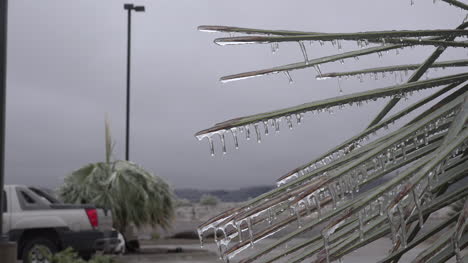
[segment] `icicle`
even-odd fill
[[[292,119],[291,121],[291,116],[287,116],[286,118],[288,125],[289,129],[292,130],[293,126]]]
[[[313,196],[313,200],[316,207],[317,212],[318,214],[318,218],[322,217],[321,216],[321,209],[320,202],[317,195],[314,192]]]
[[[242,231],[241,226],[242,220],[241,222],[237,222],[236,225],[238,233],[239,241],[241,243],[243,242],[242,235]]]
[[[338,83],[339,93],[342,94],[343,92],[341,85],[341,77],[338,77]]]
[[[271,225],[273,221],[273,214],[271,206],[269,209],[268,207],[268,221],[269,225]]]
[[[247,217],[248,231],[249,231],[250,243],[251,247],[255,246],[254,245],[254,238],[252,225],[251,218],[250,216],[248,219]]]
[[[341,51],[342,49],[342,45],[341,40],[339,40],[337,41],[338,49],[339,50]]]
[[[302,122],[302,113],[298,113],[297,115],[296,113],[296,121],[299,126]]]
[[[258,124],[254,124],[254,126],[256,134],[257,139],[257,143],[261,143],[261,136],[258,126]]]
[[[268,126],[268,121],[263,121],[264,129],[265,136],[266,135],[270,134],[269,133]]]
[[[406,149],[406,145],[403,141],[401,144],[401,148],[403,159],[404,160],[406,161],[407,157]]]
[[[213,141],[211,136],[206,137],[208,138],[209,145],[210,149],[210,153],[212,157],[213,156],[215,155],[214,150],[214,146]]]
[[[200,247],[203,248],[204,243],[203,236],[203,232],[199,229],[197,229],[197,231],[199,238],[200,243]]]
[[[382,52],[378,51],[380,52],[377,52],[379,58],[382,58],[383,54],[382,56]]]
[[[337,198],[336,194],[335,187],[332,182],[328,186],[329,191],[332,198],[333,204],[333,209],[336,209],[337,203]]]
[[[279,43],[275,42],[273,43],[271,43],[271,50],[274,55],[278,50],[279,48]]]
[[[406,248],[407,246],[406,226],[406,223],[404,217],[404,212],[401,204],[397,205],[397,207],[400,216],[400,222],[401,240],[400,238],[403,247]]]
[[[379,216],[383,216],[384,214],[385,207],[384,206],[384,200],[381,196],[379,199],[378,197],[379,211]]]
[[[329,252],[329,238],[328,234],[324,233],[322,233],[322,235],[324,243],[324,248],[326,256],[326,263],[330,263]]]
[[[314,68],[317,72],[320,78],[322,75],[322,71],[321,73],[320,65],[318,64],[316,64],[313,66]]]
[[[452,242],[454,250],[456,257],[457,263],[462,262],[463,255],[462,255],[460,246],[460,242],[467,226],[468,222],[467,217],[468,205],[468,201],[466,201],[461,211],[454,229],[455,230],[452,237]]]
[[[284,73],[288,79],[289,83],[292,84],[293,82],[293,80],[291,76],[290,75],[289,71],[284,71]]]
[[[416,209],[418,210],[419,224],[420,228],[423,228],[424,222],[421,206],[420,201],[414,188],[413,187],[412,192],[413,198],[416,205]]]
[[[299,45],[305,61],[306,66],[308,63],[308,58],[307,51],[305,47],[303,42],[302,41],[298,41],[298,43]]]
[[[363,241],[364,239],[364,217],[362,209],[361,211],[359,211],[358,219],[359,221],[359,229],[360,241]]]
[[[245,126],[246,135],[246,139],[249,140],[250,140],[250,126],[248,125]]]
[[[301,228],[302,226],[300,211],[299,207],[297,206],[296,206],[292,209],[294,209],[294,212],[296,216],[298,224],[298,228]]]
[[[280,132],[280,123],[281,119],[280,118],[276,118],[274,122],[275,122],[275,132],[278,133]]]
[[[387,218],[389,221],[390,226],[391,230],[391,237],[393,246],[395,246],[397,241],[397,237],[396,228],[393,221],[393,209],[391,209],[387,211]]]
[[[233,136],[235,147],[237,149],[239,148],[238,141],[237,133],[237,129],[235,128],[231,128],[231,132]]]
[[[224,132],[223,132],[219,134],[222,146],[222,150],[223,154],[226,154],[226,148],[225,139]]]

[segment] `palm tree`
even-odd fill
[[[467,157],[468,135],[467,123],[468,109],[467,72],[422,80],[421,76],[431,68],[467,67],[468,60],[436,61],[447,48],[467,48],[468,43],[458,38],[468,36],[467,22],[454,29],[434,30],[401,30],[348,33],[325,33],[216,26],[199,26],[200,31],[230,33],[229,37],[217,38],[214,42],[219,45],[270,44],[274,52],[282,42],[297,42],[303,54],[305,61],[222,77],[220,81],[225,82],[279,73],[283,73],[290,79],[290,71],[314,67],[318,79],[375,76],[394,74],[398,80],[406,77],[404,73],[413,72],[405,83],[307,103],[274,111],[237,118],[217,124],[196,134],[199,140],[207,139],[214,155],[214,142],[218,138],[225,153],[227,136],[232,137],[236,148],[241,132],[248,140],[252,135],[260,142],[261,136],[280,129],[282,121],[289,128],[301,123],[306,114],[340,110],[346,106],[361,105],[365,102],[389,98],[388,104],[363,131],[309,162],[291,171],[277,180],[277,188],[212,218],[198,227],[201,243],[206,236],[212,231],[222,259],[228,261],[241,254],[240,262],[275,262],[280,260],[286,262],[332,262],[386,235],[391,235],[392,246],[389,254],[378,262],[396,262],[408,251],[444,230],[444,234],[416,257],[413,262],[444,262],[455,255],[457,262],[467,262],[460,250],[468,245],[468,204],[438,225],[425,225],[430,214],[468,196],[468,166]],[[421,64],[401,65],[364,69],[348,72],[322,73],[319,65],[385,52],[415,46],[434,46],[434,52]],[[309,60],[305,43],[310,42],[330,42],[340,50],[342,41],[356,41],[359,48],[353,51]],[[432,94],[389,116],[390,111],[402,98],[406,98],[423,89],[436,89]],[[246,255],[240,252],[273,234],[279,237],[275,243]],[[458,8],[468,11],[468,5],[456,0],[442,0]],[[299,236],[308,238],[292,246],[284,245]],[[392,133],[385,130],[386,126],[395,125],[396,120],[400,123]],[[417,110],[423,111],[413,119],[404,118]],[[427,110],[421,107],[433,103]],[[424,226],[425,232],[419,231]]]
[[[102,208],[111,209],[114,221],[114,227],[122,233],[124,233],[127,226],[133,224],[137,227],[148,224],[154,226],[158,226],[165,228],[169,227],[173,216],[173,195],[167,183],[160,178],[153,175],[141,167],[132,162],[119,160],[111,161],[112,146],[109,126],[106,120],[105,130],[106,136],[106,161],[89,164],[75,171],[66,177],[63,184],[59,189],[59,195],[63,201],[76,204],[90,203]]]

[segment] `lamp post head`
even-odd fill
[[[134,7],[134,5],[132,4],[124,4],[124,9],[127,10],[132,10]]]
[[[145,7],[143,6],[135,6],[134,9],[136,12],[145,12]]]
[[[134,10],[136,12],[145,12],[145,7],[143,6],[136,6],[133,4],[124,4],[124,9],[127,10],[131,10],[129,11]]]

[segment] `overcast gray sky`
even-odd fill
[[[328,32],[350,32],[391,29],[453,29],[462,22],[466,13],[441,1],[415,0],[415,5],[410,7],[410,0],[360,0],[356,1],[304,0],[289,1],[271,0],[244,0],[230,1],[208,0],[133,1],[146,6],[147,12],[133,14],[131,159],[166,180],[175,188],[236,188],[251,185],[273,184],[275,179],[363,129],[386,102],[382,100],[359,108],[350,108],[334,114],[307,115],[303,125],[291,131],[283,128],[280,134],[267,136],[259,145],[253,140],[240,140],[240,149],[236,150],[228,143],[228,154],[210,157],[207,141],[198,142],[192,134],[218,122],[237,117],[339,95],[336,80],[315,80],[315,70],[309,69],[291,72],[294,82],[291,86],[284,75],[280,74],[224,84],[219,83],[218,78],[225,75],[301,61],[302,56],[297,43],[283,44],[274,56],[267,45],[252,45],[219,47],[212,42],[214,38],[226,35],[197,32],[196,27],[205,24]],[[108,0],[16,0],[10,2],[9,18],[6,162],[6,182],[57,187],[66,174],[88,163],[104,160],[104,117],[109,115],[116,145],[115,158],[124,159],[126,35],[126,14],[123,9],[124,1]],[[322,66],[322,72],[338,71],[404,63],[420,63],[433,51],[433,47],[403,50],[397,57],[393,51],[381,59],[375,54],[357,60],[349,59],[344,65],[333,63]],[[394,81],[387,78],[382,81],[366,80],[363,84],[355,79],[342,81],[344,94],[391,85]],[[329,44],[323,47],[317,44],[308,48],[309,57],[313,58],[340,52]],[[448,50],[439,60],[466,58],[466,50]],[[356,43],[345,43],[343,52],[355,49]],[[439,70],[430,77],[448,73]],[[415,99],[401,104],[406,105]]]

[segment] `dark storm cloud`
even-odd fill
[[[385,102],[377,102],[362,108],[354,108],[331,115],[307,116],[303,125],[291,131],[285,129],[278,135],[269,135],[259,146],[253,141],[240,140],[240,149],[234,151],[229,143],[227,155],[210,156],[206,142],[197,142],[193,136],[195,132],[223,120],[338,95],[337,81],[315,81],[315,71],[309,69],[291,73],[295,83],[289,86],[284,75],[276,75],[220,85],[219,76],[299,61],[302,55],[296,43],[282,44],[278,54],[272,55],[267,45],[220,47],[211,42],[218,34],[197,33],[196,26],[203,24],[215,24],[265,28],[281,28],[329,32],[350,32],[367,30],[455,28],[466,14],[443,3],[433,5],[431,1],[417,1],[415,6],[409,7],[409,0],[393,1],[266,1],[168,0],[163,1],[139,1],[135,4],[146,4],[147,12],[133,15],[131,159],[166,179],[175,187],[232,188],[255,184],[272,184],[277,177],[303,163],[362,129]],[[104,115],[109,114],[116,144],[115,158],[123,158],[125,83],[126,17],[122,1],[16,0],[10,3],[9,25],[6,182],[58,186],[64,175],[86,163],[104,160]],[[379,60],[376,55],[363,58],[358,62],[351,60],[344,65],[337,63],[322,66],[325,72],[389,64],[422,62],[434,48],[402,51],[398,57],[392,53]],[[393,84],[392,80],[359,82],[354,79],[343,82],[344,93],[348,93]],[[321,48],[316,45],[308,50],[311,58],[338,52],[329,46]],[[456,59],[466,55],[466,51],[448,51],[444,59]],[[354,42],[343,46],[348,50],[355,47]]]

